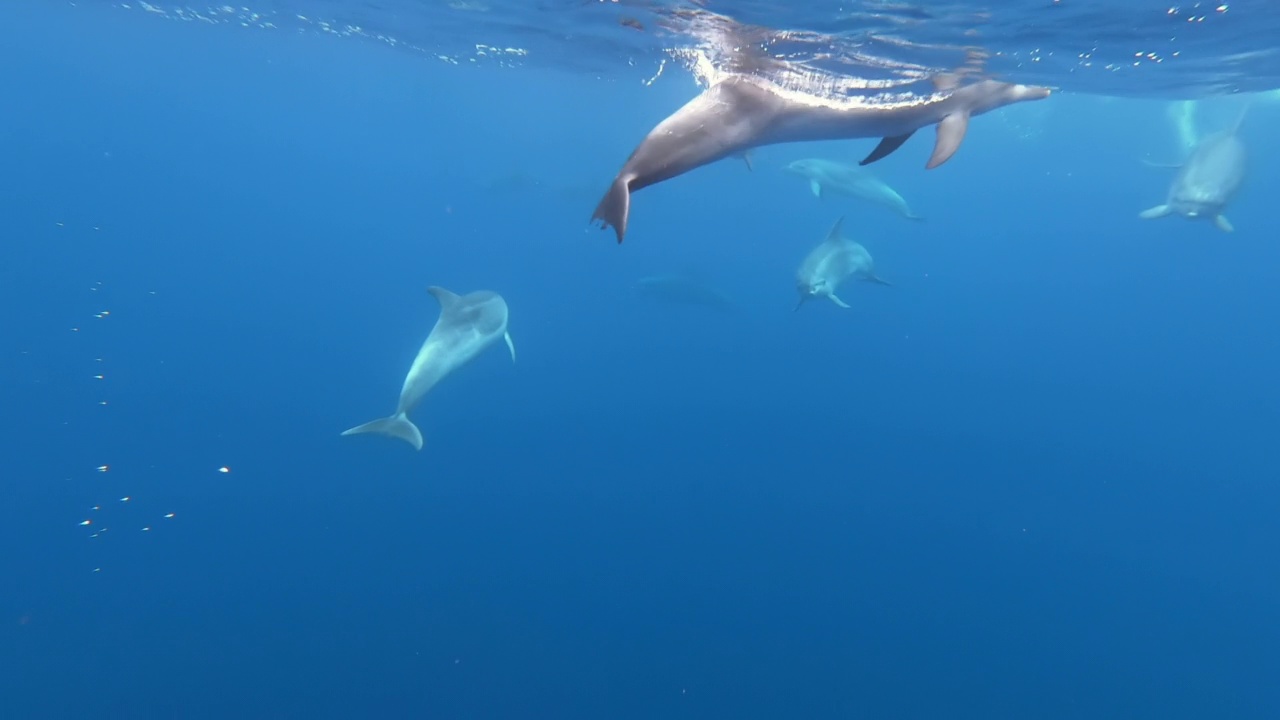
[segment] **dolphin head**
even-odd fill
[[[792,173],[809,176],[815,171],[814,170],[812,161],[805,159],[800,159],[792,162],[785,166],[785,170]]]
[[[1019,102],[1042,99],[1052,94],[1050,88],[1003,82],[989,79],[985,79],[959,89],[956,93],[968,107],[971,114],[976,115]]]

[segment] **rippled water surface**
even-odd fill
[[[691,67],[762,70],[782,67],[811,76],[855,77],[879,85],[913,81],[932,73],[966,67],[1025,83],[1042,84],[1073,92],[1131,97],[1189,98],[1207,95],[1271,90],[1280,87],[1280,3],[1264,0],[1224,3],[1174,3],[1151,0],[1019,0],[1008,2],[892,2],[888,0],[785,2],[688,0],[662,2],[570,0],[255,0],[246,6],[169,3],[110,3],[175,19],[238,24],[282,31],[314,31],[369,38],[454,63],[494,63],[589,72],[621,80],[650,78],[675,61]]]

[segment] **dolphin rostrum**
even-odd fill
[[[924,220],[912,212],[908,204],[900,194],[865,168],[819,158],[807,158],[792,162],[786,166],[786,170],[808,179],[811,191],[818,199],[830,194],[839,194],[854,197],[887,207],[907,219]]]
[[[427,288],[442,306],[439,318],[418,352],[404,381],[395,413],[388,417],[375,420],[344,431],[342,436],[367,433],[377,433],[403,439],[419,451],[424,443],[420,431],[407,417],[431,388],[452,372],[464,365],[500,338],[504,339],[515,362],[515,348],[507,330],[508,308],[500,294],[489,291],[478,291],[460,296],[437,285]]]
[[[1243,144],[1238,137],[1238,129],[1249,107],[1247,105],[1232,128],[1205,137],[1197,143],[1186,161],[1179,167],[1169,187],[1165,203],[1150,208],[1138,214],[1141,219],[1150,219],[1175,214],[1192,219],[1203,218],[1212,219],[1217,227],[1224,232],[1233,232],[1233,226],[1223,214],[1224,209],[1239,189],[1244,179],[1246,164],[1246,154]]]
[[[796,285],[800,298],[794,309],[798,310],[807,300],[817,297],[826,297],[842,308],[849,308],[848,304],[835,295],[836,288],[846,279],[852,277],[885,285],[891,284],[876,275],[872,257],[865,247],[843,236],[841,230],[843,217],[841,217],[830,230],[825,240],[811,250],[796,272]]]
[[[936,123],[937,138],[926,168],[932,169],[947,161],[958,148],[966,132],[969,118],[1013,103],[1047,97],[1050,89],[985,79],[961,86],[951,74],[933,81],[939,92],[907,102],[892,104],[849,104],[781,89],[747,75],[733,75],[714,84],[653,128],[634,150],[595,209],[592,220],[603,228],[612,227],[620,244],[627,233],[631,193],[727,157],[744,155],[750,148],[780,143],[882,137],[881,143],[861,162],[865,165],[885,157],[902,145],[917,129]]]

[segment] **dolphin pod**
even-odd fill
[[[603,228],[613,227],[618,243],[624,242],[629,220],[631,193],[730,156],[743,156],[753,147],[792,142],[881,137],[881,143],[862,161],[863,165],[882,159],[900,147],[916,130],[929,125],[937,125],[937,138],[925,169],[937,168],[955,153],[966,134],[969,118],[1017,102],[1046,98],[1050,89],[984,79],[962,86],[955,75],[940,76],[933,81],[939,93],[910,102],[891,105],[838,104],[815,97],[797,98],[748,75],[734,75],[716,83],[655,126],[633,151],[594,210],[592,220]]]
[[[515,349],[508,330],[508,309],[503,297],[491,291],[478,291],[460,296],[437,285],[427,289],[437,299],[441,310],[439,318],[419,350],[405,378],[395,412],[389,417],[377,419],[342,432],[343,436],[368,433],[382,434],[404,440],[420,451],[424,442],[420,431],[407,417],[416,408],[427,392],[447,376],[470,361],[482,351],[501,338],[505,340],[514,363]]]

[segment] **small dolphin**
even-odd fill
[[[842,308],[851,307],[834,294],[837,288],[845,279],[852,276],[870,282],[886,285],[892,284],[875,275],[873,259],[865,247],[842,236],[841,230],[843,217],[841,217],[830,230],[825,240],[812,250],[803,261],[796,274],[796,283],[800,298],[794,309],[798,311],[805,301],[815,297],[826,297]]]
[[[785,169],[808,179],[812,193],[820,199],[829,192],[861,199],[890,208],[903,217],[914,220],[924,219],[913,213],[905,200],[897,192],[866,169],[820,158],[808,158],[791,162]]]
[[[513,361],[515,357],[514,345],[507,330],[508,309],[503,297],[491,291],[478,291],[460,296],[437,285],[427,289],[437,299],[442,309],[439,318],[421,347],[404,381],[395,413],[389,417],[375,420],[344,431],[342,436],[366,433],[378,433],[402,439],[419,451],[424,443],[420,431],[407,417],[430,389],[451,373],[471,360],[483,350],[501,338],[505,339]]]
[[[673,303],[702,306],[724,311],[733,311],[738,309],[737,304],[729,297],[717,289],[686,275],[674,274],[661,274],[639,278],[633,286],[633,291],[642,296]]]
[[[947,161],[956,152],[966,132],[969,118],[1017,102],[1048,97],[1050,89],[984,79],[961,87],[951,74],[933,81],[939,92],[902,104],[848,104],[771,86],[748,75],[733,75],[716,83],[654,127],[626,161],[595,210],[591,220],[603,228],[613,227],[618,243],[623,242],[628,226],[631,193],[730,156],[741,156],[751,148],[780,143],[879,137],[884,138],[860,164],[868,164],[889,155],[921,127],[937,124],[937,139],[926,168],[931,170]]]
[[[1166,202],[1139,213],[1141,219],[1152,219],[1177,214],[1190,219],[1203,218],[1212,219],[1217,227],[1224,232],[1233,232],[1233,226],[1223,214],[1224,209],[1239,189],[1243,181],[1246,167],[1245,147],[1238,137],[1238,130],[1248,106],[1231,129],[1207,136],[1198,142],[1188,158],[1179,168],[1169,187]]]

